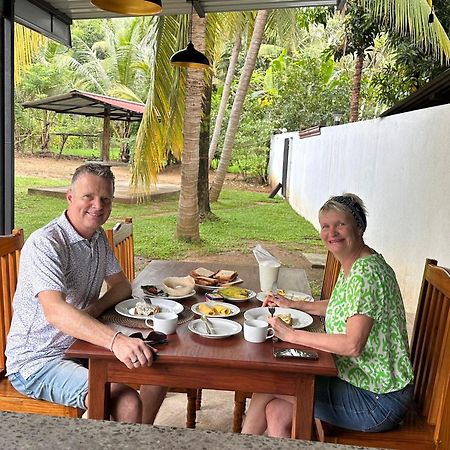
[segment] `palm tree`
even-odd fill
[[[14,29],[14,81],[16,85],[19,83],[23,70],[32,63],[33,56],[40,47],[45,43],[46,39],[43,35],[32,30],[17,23],[16,22]]]
[[[209,164],[214,157],[219,139],[223,121],[225,114],[229,96],[231,91],[231,87],[235,74],[236,67],[241,47],[242,35],[241,30],[237,30],[230,59],[224,84],[220,103],[215,122],[213,134],[209,148]]]
[[[269,10],[260,10],[257,15],[250,45],[239,82],[236,94],[234,99],[221,156],[220,162],[210,192],[210,199],[212,202],[217,201],[223,185],[226,173],[230,160],[240,118],[242,111],[245,98],[253,71],[255,66],[256,60],[263,36],[269,13]]]
[[[433,23],[428,23],[431,0],[397,0],[393,2],[389,0],[354,0],[348,2],[350,9],[350,16],[347,20],[346,45],[351,52],[355,53],[355,70],[353,81],[349,122],[358,121],[361,82],[366,49],[373,45],[373,40],[376,34],[382,29],[393,30],[401,35],[410,37],[413,44],[441,62],[448,62],[450,58],[450,41],[439,20],[435,17]]]
[[[200,129],[202,110],[202,96],[204,89],[204,74],[202,70],[190,69],[187,70],[186,88],[188,95],[185,102],[184,126],[183,131],[184,137],[181,170],[181,186],[178,210],[176,234],[178,238],[190,241],[197,241],[200,239],[199,230],[199,220],[197,191],[199,160],[199,149]],[[205,45],[205,20],[195,15],[191,17],[192,23],[192,40],[198,50],[204,53]]]

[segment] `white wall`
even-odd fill
[[[382,254],[395,271],[402,291],[407,311],[414,314],[419,293],[425,258],[435,258],[439,264],[450,268],[450,105],[436,107],[362,122],[322,128],[321,135],[302,139],[298,138],[298,133],[289,133],[273,136],[269,167],[271,186],[276,186],[282,179],[284,138],[291,138],[286,197],[294,209],[318,228],[317,212],[323,203],[332,195],[339,195],[345,192],[354,192],[362,198],[368,210],[368,225],[365,235],[366,243]]]

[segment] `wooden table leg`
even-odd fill
[[[292,438],[297,439],[311,440],[312,438],[314,399],[315,379],[314,375],[304,374],[298,378],[296,389],[296,398],[293,407],[293,415],[291,435]]]
[[[107,380],[106,376],[107,372],[106,362],[101,360],[89,359],[89,380],[88,403],[88,419],[106,420],[110,420],[110,411],[109,407],[110,399],[110,384]]]

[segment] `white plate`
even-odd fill
[[[212,339],[220,339],[228,337],[237,334],[242,330],[242,326],[238,323],[231,320],[220,318],[207,318],[210,326],[214,332],[213,334],[208,334],[204,322],[200,319],[196,319],[188,323],[188,329],[192,332],[200,336]]]
[[[315,300],[313,298],[311,295],[297,291],[285,290],[285,294],[284,296],[288,299],[294,301],[306,301],[310,302]],[[256,296],[256,297],[259,301],[263,302],[265,298],[269,293],[269,291],[264,291],[266,292],[259,292]]]
[[[213,316],[207,316],[210,317],[231,317],[236,315],[239,314],[240,310],[237,306],[227,303],[218,302],[214,301],[206,301],[208,302],[203,302],[195,304],[191,307],[191,309],[195,314],[199,315],[203,315],[203,313],[199,311],[199,307],[201,304],[205,304],[208,306],[212,308],[216,305],[220,305],[230,309],[230,313],[228,314],[216,314]]]
[[[133,298],[131,299],[125,300],[117,304],[115,307],[116,312],[124,316],[136,319],[145,319],[152,316],[143,316],[134,314],[134,310],[136,303],[144,300],[139,298]],[[172,312],[178,314],[182,312],[184,308],[182,305],[174,301],[165,299],[155,299],[150,300],[152,304],[161,308],[161,312]]]
[[[236,303],[244,302],[249,300],[255,297],[256,295],[256,293],[254,291],[247,289],[249,292],[247,298],[242,299],[238,299],[230,297],[224,296],[220,291],[220,289],[216,291],[224,298],[224,301]]]
[[[313,323],[313,318],[308,314],[304,312],[297,310],[289,308],[284,308],[276,307],[274,315],[281,314],[285,314],[290,313],[292,318],[292,328],[300,329],[308,326]],[[261,307],[248,310],[244,313],[244,317],[246,320],[250,320],[254,319],[267,321],[267,319],[270,315],[267,307]]]
[[[213,291],[223,287],[226,287],[237,284],[241,283],[244,281],[242,279],[238,277],[233,281],[228,283],[220,284],[213,286],[206,286],[198,284],[195,284],[195,286],[202,289],[206,291]]]
[[[164,293],[160,295],[154,295],[147,293],[145,295],[146,297],[150,297],[152,300],[155,299],[162,299],[175,300],[179,300],[183,299],[188,298],[196,294],[196,291],[194,290],[188,294],[180,296],[171,296],[167,294]]]

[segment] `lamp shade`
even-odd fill
[[[205,55],[197,50],[195,48],[192,42],[189,42],[186,48],[175,53],[171,56],[170,61],[174,65],[180,67],[184,67],[198,69],[203,69],[210,66],[209,61]]]
[[[91,0],[91,3],[97,7],[106,11],[127,15],[151,15],[158,14],[162,9],[162,5],[161,0]]]

